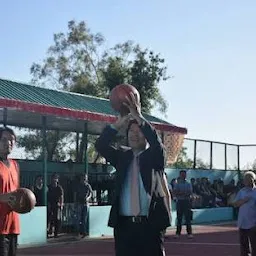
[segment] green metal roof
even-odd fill
[[[115,116],[118,114],[112,108],[108,99],[105,99],[91,96],[63,91],[48,89],[23,83],[13,81],[4,79],[0,79],[0,98],[16,100],[29,103],[41,104],[43,105],[55,107],[81,111],[85,111],[107,115]],[[154,116],[145,114],[145,118],[151,122],[166,124],[172,126],[171,124]]]

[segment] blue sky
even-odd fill
[[[130,39],[161,54],[166,60],[168,71],[174,78],[161,84],[161,90],[169,103],[168,116],[167,120],[175,124],[187,127],[189,132],[188,137],[231,142],[232,143],[256,143],[255,133],[256,125],[254,118],[255,108],[256,78],[254,74],[256,51],[256,35],[255,31],[256,23],[256,1],[224,0],[168,0],[150,1],[142,0],[138,1],[96,0],[79,0],[73,1],[61,0],[53,0],[36,1],[28,0],[18,1],[10,0],[1,3],[0,30],[1,35],[0,46],[0,77],[26,82],[30,80],[29,68],[33,62],[39,62],[44,58],[46,50],[52,42],[53,33],[66,30],[68,21],[72,19],[85,20],[93,32],[101,32],[105,36],[108,46]]]

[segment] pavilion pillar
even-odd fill
[[[84,171],[88,176],[88,170],[89,172],[88,167],[88,124],[86,121],[84,124],[83,139],[84,137]]]
[[[3,111],[3,124],[5,128],[7,125],[7,108],[4,108]]]
[[[48,157],[47,146],[47,141],[46,128],[47,130],[46,123],[47,121],[46,116],[42,116],[42,132],[43,142],[42,146],[43,154],[43,172],[44,182],[43,186],[44,192],[43,202],[46,207],[47,205],[47,188],[48,178],[47,161]]]

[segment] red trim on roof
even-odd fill
[[[117,118],[116,116],[100,114],[101,113],[95,113],[88,111],[83,111],[63,108],[35,103],[27,102],[17,100],[0,98],[0,107],[5,108],[13,108],[29,112],[34,112],[42,114],[46,114],[72,118],[77,119],[104,122],[111,123],[115,122]],[[162,123],[151,122],[156,128],[162,131],[169,131],[178,132],[183,134],[187,134],[187,129]]]

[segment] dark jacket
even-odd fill
[[[167,204],[165,199],[158,190],[157,182],[160,180],[156,178],[155,172],[159,172],[161,177],[164,175],[164,169],[165,159],[164,148],[155,130],[148,122],[145,122],[140,128],[144,135],[150,146],[139,156],[140,170],[144,187],[147,193],[151,195],[151,199],[148,218],[150,223],[156,228],[160,230],[163,230],[170,225],[170,218]],[[115,193],[109,219],[109,226],[116,227],[119,221],[119,205],[121,190],[130,164],[133,159],[133,154],[132,150],[123,151],[115,148],[110,145],[117,133],[117,131],[109,126],[107,126],[103,131],[101,135],[97,140],[95,145],[96,149],[109,163],[117,169],[116,180]]]

